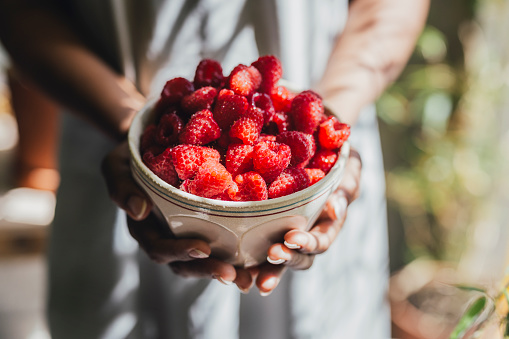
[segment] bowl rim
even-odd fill
[[[291,206],[304,201],[311,200],[317,196],[323,194],[332,186],[331,193],[335,190],[341,181],[342,177],[350,151],[350,142],[347,140],[341,147],[337,161],[326,176],[314,184],[302,190],[285,196],[259,201],[228,201],[206,198],[185,192],[167,183],[156,175],[143,163],[139,150],[140,137],[151,118],[152,109],[159,98],[152,98],[137,112],[131,124],[128,134],[128,144],[131,157],[131,169],[143,180],[146,185],[149,185],[156,190],[156,194],[161,195],[184,204],[187,202],[194,207],[198,206],[205,209],[218,212],[252,213],[258,210],[265,210],[278,209]],[[328,110],[332,115],[337,116],[334,112]],[[150,185],[151,182],[154,186]]]

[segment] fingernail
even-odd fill
[[[129,198],[127,205],[131,214],[134,218],[138,220],[145,214],[147,207],[147,201],[144,199],[138,196],[134,195]]]
[[[215,279],[221,283],[228,286],[232,284],[232,281],[224,280],[221,276],[217,275],[213,275],[214,280]]]
[[[301,247],[301,246],[296,244],[290,243],[286,241],[284,241],[284,244],[287,248],[292,249],[300,249]]]
[[[197,249],[191,249],[193,250],[189,251],[188,255],[193,258],[200,259],[208,258],[209,256],[209,255]]]
[[[267,261],[272,264],[277,265],[285,263],[287,261],[284,259],[279,259],[275,260],[271,259],[268,255],[267,257]]]
[[[238,286],[239,289],[241,293],[246,294],[248,294],[250,290],[248,289],[250,288],[245,288],[245,289]]]
[[[332,204],[336,220],[341,218],[345,215],[347,208],[348,203],[346,197],[342,196],[340,196],[333,200]]]
[[[260,290],[260,295],[262,296],[266,296],[270,295],[276,286],[277,286],[278,280],[276,277],[272,277],[262,283],[261,287],[262,287],[264,291]]]

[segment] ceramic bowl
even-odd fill
[[[250,267],[266,261],[268,247],[275,242],[281,242],[285,233],[292,229],[308,230],[313,225],[323,208],[329,196],[338,187],[344,171],[350,148],[348,141],[343,145],[337,163],[322,180],[303,190],[283,197],[261,201],[245,202],[223,201],[200,197],[185,192],[165,182],[148,169],[142,160],[139,150],[140,137],[152,117],[152,109],[156,100],[151,100],[135,116],[129,131],[128,139],[131,155],[131,168],[134,179],[148,194],[175,236],[183,238],[201,238],[210,244],[213,256],[239,267]]]

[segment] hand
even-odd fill
[[[314,226],[309,231],[291,230],[284,235],[284,243],[278,243],[271,246],[268,251],[268,258],[269,262],[261,265],[252,271],[256,279],[256,284],[262,295],[266,295],[273,291],[287,268],[302,270],[308,269],[313,263],[315,255],[325,252],[331,245],[341,229],[346,219],[348,205],[358,197],[360,189],[360,178],[362,165],[360,157],[357,151],[352,148],[346,166],[344,176],[337,190],[330,196],[324,209]]]
[[[225,284],[236,283],[240,290],[246,292],[253,284],[253,275],[245,269],[236,268],[229,264],[214,258],[209,258],[211,251],[210,246],[204,241],[197,239],[178,239],[174,237],[168,227],[163,224],[152,210],[153,205],[149,198],[133,179],[129,166],[130,157],[127,142],[121,144],[106,156],[102,165],[102,171],[112,200],[127,213],[129,231],[149,257],[154,261],[161,264],[168,264],[174,272],[182,276],[191,277],[214,278]]]

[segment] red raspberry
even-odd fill
[[[256,172],[251,171],[246,173],[237,175],[234,180],[238,189],[229,189],[228,193],[231,199],[235,201],[259,201],[268,199],[268,191],[266,183],[260,174]]]
[[[141,136],[140,141],[140,153],[143,154],[148,150],[155,146],[157,147],[161,146],[157,143],[155,136],[156,136],[157,126],[154,124],[149,124],[145,129]]]
[[[264,179],[267,183],[271,183],[289,164],[291,159],[291,151],[289,145],[282,144],[275,142],[267,141],[259,143],[254,147],[253,162],[254,168]]]
[[[315,153],[316,149],[316,145],[314,139],[312,135],[297,131],[287,131],[282,133],[276,137],[276,141],[290,146],[292,155],[291,158],[290,166],[295,167],[304,167],[309,161]]]
[[[273,121],[275,124],[277,128],[277,132],[279,133],[283,133],[284,132],[292,129],[291,122],[288,113],[281,111],[282,112],[277,112],[273,117]]]
[[[305,169],[301,168],[287,168],[271,183],[268,190],[268,194],[269,198],[275,198],[285,196],[301,190],[307,188],[310,184],[309,177]]]
[[[283,86],[277,86],[270,94],[270,96],[276,111],[282,111],[286,112],[290,111],[292,102],[296,95]]]
[[[310,161],[307,167],[310,168],[317,168],[321,170],[327,174],[337,161],[338,155],[336,152],[330,150],[324,149],[320,149],[316,151],[314,156]]]
[[[186,79],[181,77],[177,77],[167,81],[161,93],[160,99],[161,105],[167,107],[168,105],[179,104],[183,97],[193,92],[194,91],[194,87],[192,83]]]
[[[280,79],[283,73],[281,63],[278,58],[272,55],[266,55],[258,58],[252,65],[258,69],[262,76],[262,81],[260,86],[259,91],[265,93],[272,93],[277,83]]]
[[[255,67],[238,64],[232,71],[228,79],[229,88],[239,95],[245,96],[249,96],[255,92],[261,84],[262,78],[261,74]]]
[[[276,135],[266,134],[261,134],[258,140],[258,143],[266,141],[276,141],[277,136]]]
[[[260,108],[250,105],[247,111],[244,116],[245,117],[255,121],[260,130],[262,129],[264,122],[264,114],[262,110]]]
[[[309,177],[310,181],[310,186],[314,184],[325,177],[326,174],[321,169],[315,168],[305,168],[305,170]]]
[[[220,155],[218,151],[207,147],[190,145],[178,145],[171,150],[172,161],[179,178],[185,180],[194,177],[200,166],[207,161],[212,161],[219,162],[220,158]]]
[[[261,128],[259,124],[255,121],[249,118],[242,118],[233,123],[229,133],[231,140],[239,139],[242,143],[252,145],[258,140],[260,134]]]
[[[245,115],[248,109],[248,103],[247,99],[243,96],[235,94],[232,90],[224,89],[219,92],[213,113],[214,119],[218,124],[223,131],[228,130],[235,121],[241,117]]]
[[[149,152],[145,153],[143,156],[143,160],[149,169],[160,178],[171,185],[177,187],[179,182],[178,178],[177,173],[173,165],[171,153],[171,149],[167,148],[164,152],[156,156]]]
[[[273,118],[275,114],[275,110],[271,99],[269,95],[264,93],[255,93],[252,97],[252,105],[262,110],[264,119],[264,124],[268,124]]]
[[[216,88],[209,86],[198,89],[192,93],[182,98],[181,107],[186,111],[191,114],[201,110],[207,109],[211,109],[216,97],[218,91]]]
[[[234,176],[249,171],[253,170],[253,151],[254,147],[250,145],[240,144],[231,144],[228,148],[225,159],[225,165],[228,171]]]
[[[183,129],[184,125],[180,117],[175,113],[169,113],[163,115],[160,120],[157,128],[155,137],[157,142],[162,146],[166,147],[174,145],[178,140],[179,136]]]
[[[347,140],[350,135],[350,125],[339,122],[335,117],[329,117],[325,122],[321,123],[319,127],[318,139],[320,144],[323,148],[330,149],[336,149],[342,146],[343,142]]]
[[[203,59],[198,65],[195,72],[194,82],[194,86],[197,88],[208,86],[218,88],[222,87],[224,83],[224,79],[222,67],[218,61],[210,59]]]
[[[227,171],[225,167],[218,162],[212,161],[207,161],[200,166],[194,178],[187,183],[187,189],[189,193],[208,198],[220,195],[231,186],[233,182],[231,174]]]
[[[186,125],[179,137],[180,144],[201,145],[205,145],[219,138],[221,134],[221,130],[213,118],[211,110],[205,109],[194,114]]]
[[[290,112],[290,115],[293,121],[293,124],[296,130],[310,134],[314,132],[320,122],[321,118],[324,113],[324,107],[321,98],[315,93],[311,91],[304,91],[299,94],[293,99]]]

